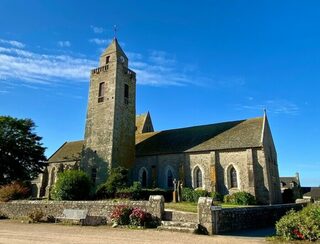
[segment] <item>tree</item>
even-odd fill
[[[90,191],[91,187],[91,182],[89,178],[84,172],[75,170],[68,170],[63,172],[58,175],[58,179],[54,186],[52,193],[52,198],[55,200],[85,200],[89,198]]]
[[[33,132],[35,125],[31,119],[19,119],[8,116],[0,116],[0,185],[6,184],[16,180],[24,181],[25,180],[30,180],[36,177],[46,165],[46,158],[44,154],[45,149],[42,145],[41,140],[42,138],[38,136]]]

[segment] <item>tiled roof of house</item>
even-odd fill
[[[189,152],[217,150],[222,149],[235,149],[257,147],[262,147],[261,139],[263,124],[263,117],[258,118],[236,121],[205,125],[184,128],[138,134],[136,134],[136,156]],[[68,161],[79,159],[84,142],[82,139],[81,141],[67,142],[62,145],[49,159],[49,162]]]

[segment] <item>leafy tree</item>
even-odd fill
[[[76,170],[68,170],[58,174],[58,179],[54,186],[52,194],[52,198],[55,200],[85,200],[89,198],[91,187],[91,182],[89,178],[84,172]]]
[[[120,167],[116,167],[118,168],[112,168],[109,173],[109,175],[106,181],[106,182],[99,186],[98,187],[96,192],[97,198],[113,198],[116,191],[119,189],[125,188],[128,184],[128,171],[126,168]]]
[[[33,132],[35,125],[31,119],[19,119],[8,116],[0,116],[0,185],[6,184],[18,179],[20,181],[33,179],[40,173],[45,165],[46,158],[44,155],[45,149],[42,145],[41,140],[42,138],[38,136]]]

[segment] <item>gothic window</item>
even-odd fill
[[[230,173],[230,187],[233,188],[237,188],[238,186],[237,177],[237,173],[234,167],[231,167],[230,171],[229,175]]]
[[[168,188],[172,188],[173,186],[173,174],[171,170],[172,169],[168,169],[167,174],[167,184]]]
[[[110,56],[106,56],[106,64],[108,64],[110,60]]]
[[[124,86],[124,103],[127,104],[129,103],[129,87],[126,83]]]
[[[104,100],[105,87],[105,83],[103,82],[102,81],[99,85],[98,98],[98,103],[103,102]]]
[[[147,174],[145,170],[143,170],[142,175],[142,181],[141,179],[142,182],[141,183],[142,187],[146,187],[147,185]]]
[[[202,187],[202,172],[200,168],[198,167],[196,167],[194,171],[194,187],[197,188]]]
[[[56,179],[55,168],[52,168],[50,176],[50,185],[53,185],[54,184]]]
[[[147,175],[147,171],[145,167],[142,167],[139,171],[139,180],[141,184],[142,187],[147,187],[147,177],[148,179]]]
[[[97,172],[96,168],[92,168],[91,171],[91,180],[94,185],[96,182],[96,178]]]

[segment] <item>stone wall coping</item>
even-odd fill
[[[302,206],[300,205],[304,206],[307,204],[301,203],[291,203],[287,204],[283,204],[265,205],[254,205],[242,207],[227,208],[223,208],[220,210],[225,211],[244,211],[262,209],[273,209],[287,207],[291,207]]]
[[[94,201],[96,200],[90,201],[56,201],[48,200],[50,201],[44,200],[13,200],[15,201],[4,202],[0,202],[1,205],[1,203],[8,204],[73,204],[71,203],[80,204],[105,204],[109,205],[126,204],[141,203],[141,204],[150,202],[147,200],[143,201],[141,200],[137,201],[129,200],[123,200],[119,201],[111,200],[102,200]]]

